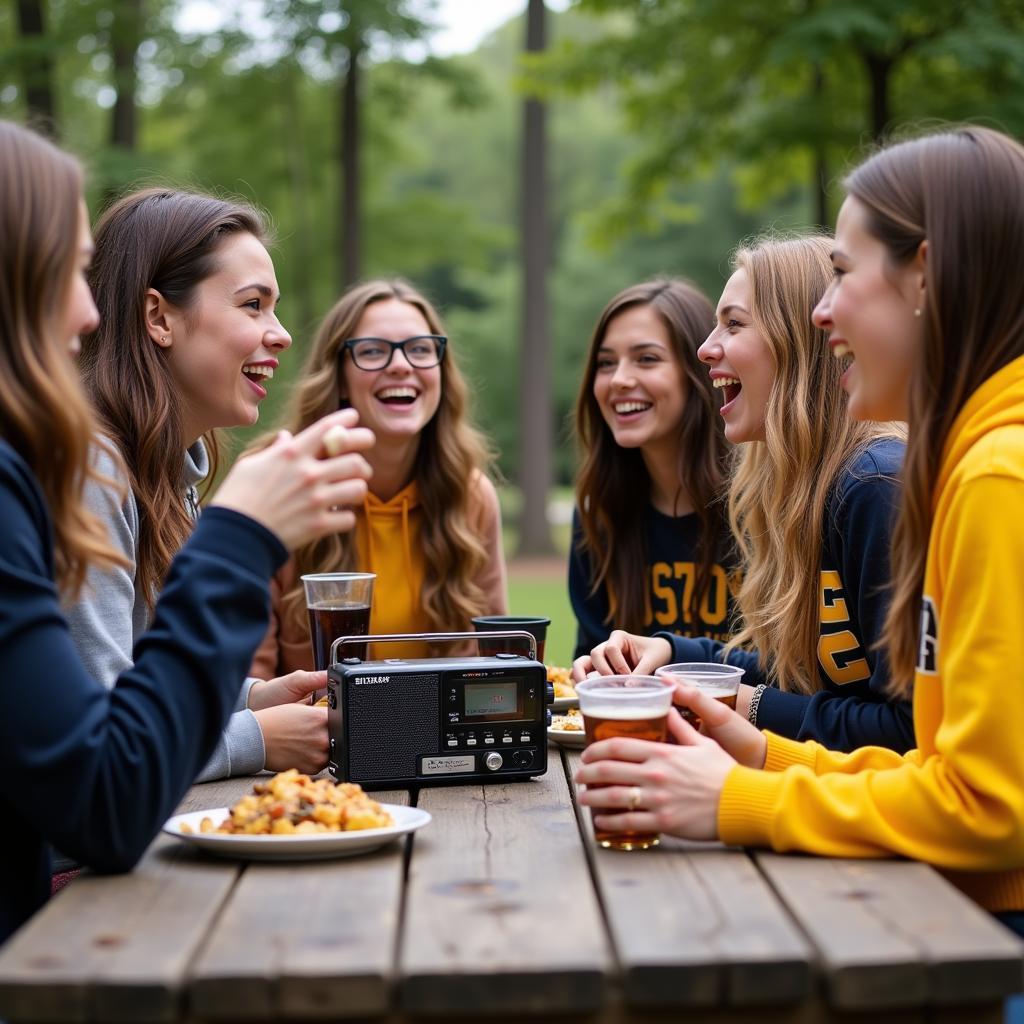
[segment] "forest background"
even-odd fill
[[[273,253],[283,296],[280,315],[295,338],[262,408],[260,430],[273,424],[320,317],[352,279],[395,274],[410,278],[436,302],[473,385],[476,417],[495,443],[510,522],[525,527],[509,546],[528,554],[563,549],[574,461],[570,418],[592,326],[607,299],[629,284],[660,274],[685,275],[716,300],[738,241],[764,230],[791,231],[833,225],[843,171],[890,132],[940,120],[975,120],[1024,135],[1024,1],[1013,0],[573,0],[563,12],[546,11],[542,0],[524,0],[522,11],[466,55],[432,56],[427,41],[438,10],[430,0],[221,0],[217,31],[188,31],[190,0],[9,0],[0,6],[0,117],[42,124],[87,162],[93,215],[126,186],[158,182],[242,195],[271,212],[277,241]],[[557,599],[542,588],[520,594],[521,612]],[[556,619],[567,617],[559,580]]]

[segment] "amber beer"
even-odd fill
[[[340,607],[319,604],[308,609],[315,669],[320,670],[329,668],[332,644],[338,637],[365,635],[369,633],[370,605],[355,605]],[[339,658],[354,657],[367,660],[367,644],[347,644],[339,653]]]
[[[675,686],[670,680],[638,675],[592,676],[576,685],[588,745],[618,736],[664,743],[667,733],[667,719]],[[595,838],[600,846],[611,849],[629,851],[646,849],[659,844],[658,832],[612,831],[600,829],[594,824]],[[591,816],[607,814],[628,813],[624,810],[610,810],[591,808]]]
[[[708,663],[675,663],[658,668],[654,675],[693,687],[703,694],[723,703],[732,710],[736,708],[739,685],[744,673],[743,669],[733,665],[710,662]],[[677,709],[685,720],[695,728],[701,728],[701,719],[693,710],[677,705]]]
[[[737,703],[737,689],[724,687],[711,684],[696,684],[697,689],[703,694],[721,702],[734,711]],[[687,708],[679,707],[678,709],[683,718],[698,730],[701,725],[701,719],[695,712]]]
[[[667,733],[667,710],[659,716],[651,717],[650,711],[642,707],[598,707],[583,714],[587,745],[615,737],[625,737],[665,743]],[[659,833],[629,831],[623,832],[611,832],[600,829],[594,824],[596,842],[603,847],[627,851],[644,849],[657,845],[659,841]],[[595,813],[608,814],[618,812],[591,808],[592,818]]]

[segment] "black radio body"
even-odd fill
[[[492,656],[362,661],[352,657],[332,664],[328,672],[329,771],[337,780],[356,782],[368,789],[403,788],[444,783],[476,784],[483,781],[523,779],[544,774],[547,768],[547,726],[550,720],[551,689],[544,666],[533,658],[515,654],[499,654]],[[379,638],[359,637],[360,642]]]

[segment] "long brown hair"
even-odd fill
[[[56,580],[65,599],[75,599],[91,564],[105,569],[125,562],[110,546],[104,526],[82,506],[82,489],[89,478],[109,483],[92,470],[88,456],[96,424],[71,362],[62,324],[77,263],[82,186],[81,168],[72,158],[32,132],[0,120],[0,383],[0,434],[28,463],[39,483],[48,505],[54,528]]]
[[[1021,272],[1020,248],[1024,232],[1024,146],[991,129],[968,126],[892,145],[876,154],[847,177],[847,191],[867,209],[867,230],[885,245],[893,266],[906,266],[927,239],[921,350],[910,386],[909,407],[910,435],[903,473],[903,497],[892,540],[893,594],[884,629],[895,694],[908,695],[912,689],[920,632],[920,611],[934,494],[944,448],[954,422],[971,394],[998,370],[1024,353],[1024,276]]]
[[[738,445],[729,493],[729,519],[744,569],[736,600],[742,625],[728,646],[754,646],[780,688],[807,693],[820,689],[817,650],[820,628],[820,567],[826,504],[837,477],[874,437],[903,435],[896,426],[854,422],[846,412],[846,399],[839,382],[842,367],[829,351],[826,333],[812,324],[811,313],[832,280],[832,238],[816,236],[787,239],[766,238],[739,249],[734,259],[734,267],[745,272],[750,286],[751,320],[768,348],[775,370],[765,415],[765,440]]]
[[[692,621],[699,621],[698,609],[710,586],[712,570],[725,529],[719,500],[724,490],[726,447],[719,409],[722,402],[696,352],[714,325],[714,310],[708,299],[693,285],[682,279],[661,278],[632,286],[613,297],[602,312],[593,333],[575,409],[575,429],[581,460],[575,487],[582,531],[582,544],[595,570],[591,593],[604,586],[609,600],[609,625],[635,632],[643,631],[648,603],[646,578],[637,568],[646,564],[645,503],[637,498],[650,494],[651,481],[640,451],[618,446],[594,395],[598,353],[612,320],[628,308],[649,306],[666,325],[674,354],[685,379],[688,396],[678,428],[677,442],[679,492],[689,494],[700,522],[697,577],[689,609]]]
[[[192,522],[182,497],[182,458],[186,443],[181,422],[182,401],[168,365],[167,351],[153,343],[146,326],[145,299],[148,288],[157,290],[171,305],[188,312],[200,283],[217,271],[217,251],[225,237],[244,231],[263,241],[267,232],[262,214],[247,205],[193,193],[151,187],[123,197],[105,212],[95,229],[95,254],[89,279],[102,317],[99,329],[82,339],[82,375],[105,432],[115,444],[126,464],[129,484],[138,505],[140,526],[136,581],[151,606],[173,558],[191,532]],[[213,468],[217,464],[218,444],[214,434],[204,436]]]
[[[486,611],[484,595],[476,580],[488,557],[474,532],[470,517],[479,481],[492,464],[492,456],[481,434],[469,422],[467,385],[458,367],[455,346],[448,344],[441,367],[441,399],[436,413],[422,431],[416,462],[416,480],[423,512],[421,534],[425,565],[422,599],[430,631],[468,630],[471,618]],[[342,348],[371,304],[392,299],[411,305],[422,314],[433,334],[445,333],[435,308],[405,280],[372,280],[352,287],[340,298],[321,323],[282,425],[295,433],[346,403],[340,390]],[[295,551],[298,573],[355,569],[355,534],[347,533],[328,536]],[[305,601],[300,582],[284,598],[284,616],[298,624],[306,621]]]

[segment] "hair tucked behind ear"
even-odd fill
[[[75,599],[90,565],[106,568],[125,563],[109,546],[105,528],[82,506],[82,491],[87,478],[105,482],[89,465],[89,445],[95,431],[95,422],[70,358],[63,320],[77,263],[82,180],[80,168],[73,159],[34,133],[0,120],[0,386],[0,435],[28,462],[46,497],[54,527],[56,579],[66,600]]]
[[[594,396],[598,352],[612,320],[627,309],[649,306],[666,326],[688,396],[677,430],[678,493],[689,495],[700,522],[697,577],[686,616],[698,623],[700,606],[707,593],[725,524],[719,502],[724,489],[726,445],[719,410],[721,400],[695,353],[714,325],[714,309],[706,297],[689,282],[679,279],[658,279],[629,287],[614,297],[603,310],[593,333],[575,410],[576,435],[582,458],[575,489],[583,536],[583,546],[595,568],[593,591],[605,587],[609,600],[609,626],[640,633],[646,628],[649,582],[638,568],[648,564],[643,520],[645,503],[650,497],[651,481],[639,450],[618,446]]]
[[[449,343],[441,367],[441,396],[438,410],[422,432],[416,463],[416,479],[423,511],[421,534],[425,563],[422,602],[431,631],[467,630],[473,616],[486,612],[485,597],[476,581],[488,557],[473,529],[469,514],[479,504],[476,490],[493,459],[481,434],[469,422],[467,385],[460,372],[454,347]],[[413,305],[424,317],[432,333],[445,334],[438,315],[430,303],[407,282],[399,279],[370,281],[353,287],[340,298],[323,320],[281,426],[296,433],[343,404],[339,387],[342,348],[371,304],[392,299]],[[298,549],[295,554],[298,573],[355,569],[355,534],[335,534]],[[284,598],[284,616],[298,627],[307,621],[301,581]],[[267,444],[271,436],[258,440],[256,448]]]
[[[928,240],[922,346],[909,397],[910,438],[904,464],[902,503],[892,539],[893,594],[884,630],[895,693],[906,696],[912,688],[920,631],[920,610],[934,495],[943,448],[965,403],[987,378],[1024,353],[1024,279],[1020,255],[1024,229],[1024,147],[1001,133],[978,127],[965,127],[900,143],[878,152],[851,174],[846,183],[849,194],[866,207],[868,231],[887,247],[890,260],[899,267],[915,257],[923,241]]]
[[[776,370],[766,409],[765,440],[746,443],[737,447],[729,496],[729,519],[743,562],[743,578],[736,598],[742,625],[728,646],[753,646],[765,656],[766,666],[782,688],[807,693],[820,689],[817,650],[820,627],[820,565],[826,504],[837,478],[873,438],[903,435],[895,425],[860,424],[850,419],[846,410],[846,397],[840,385],[841,367],[829,350],[826,333],[812,324],[811,313],[830,283],[832,240],[824,236],[781,240],[767,239],[738,250],[733,264],[748,275],[753,323],[768,348]]]
[[[181,418],[182,400],[167,363],[167,352],[152,341],[147,328],[145,312],[146,290],[155,289],[172,305],[187,312],[193,304],[197,287],[217,270],[217,250],[225,238],[244,231],[263,241],[267,231],[261,214],[249,206],[204,195],[153,188],[126,195],[107,210],[95,228],[95,253],[90,278],[101,316],[100,328],[82,340],[82,376],[100,417],[103,431],[114,441],[127,466],[129,484],[138,505],[140,522],[137,580],[141,592],[152,606],[172,559],[191,533],[192,523],[182,496],[183,454],[192,439],[183,437]],[[218,452],[215,436],[205,437],[213,468],[208,479],[214,478]]]

